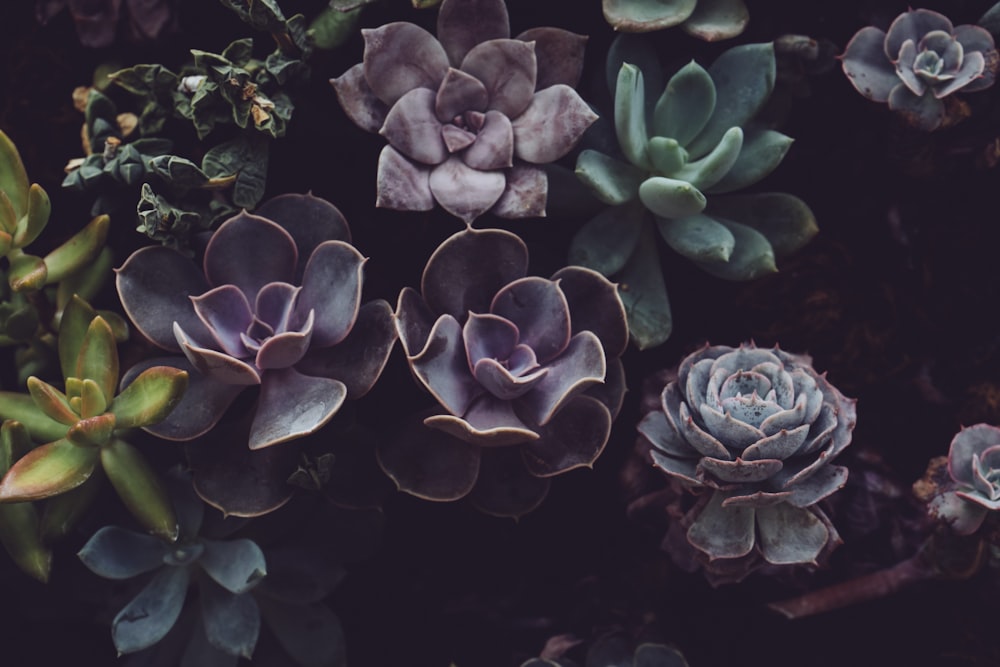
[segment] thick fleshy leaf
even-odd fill
[[[12,239],[14,247],[23,248],[36,240],[48,223],[51,211],[51,204],[47,193],[37,184],[33,184],[28,188],[27,209],[26,214],[18,220]],[[55,267],[49,266],[49,273]]]
[[[695,459],[689,459],[666,455],[661,450],[653,448],[649,453],[651,459],[654,466],[672,477],[676,477],[692,486],[703,486],[704,480],[699,476]]]
[[[871,26],[860,29],[849,42],[841,59],[843,71],[851,83],[863,96],[874,101],[883,103],[888,101],[891,91],[901,83],[890,60],[885,54],[884,47],[886,33]]]
[[[956,91],[966,89],[968,85],[982,76],[986,63],[982,53],[975,52],[966,54],[958,71],[954,72],[954,77],[941,85],[933,86],[933,92],[934,96],[941,99]]]
[[[564,352],[545,366],[546,374],[536,383],[531,392],[517,402],[517,411],[533,425],[546,425],[575,396],[596,384],[603,382],[606,371],[606,363],[603,349],[600,340],[591,331],[584,331],[572,337]]]
[[[737,36],[744,31],[749,21],[749,12],[743,0],[699,0],[697,6],[692,14],[681,26],[683,30],[689,34],[704,40],[711,42],[727,39]]]
[[[252,595],[246,594],[235,595],[221,588],[208,584],[199,587],[199,595],[206,638],[211,645],[229,655],[237,655],[250,659],[258,639],[261,620],[257,604]]]
[[[738,457],[733,461],[723,461],[706,457],[699,462],[699,468],[707,472],[720,481],[740,484],[747,483],[758,483],[770,479],[783,467],[781,461],[770,459],[765,459],[746,461]]]
[[[478,171],[467,166],[460,158],[453,156],[432,170],[429,177],[429,187],[435,199],[444,209],[469,224],[492,207],[504,192],[506,181],[503,171]]]
[[[780,565],[811,563],[815,564],[817,558],[830,539],[830,533],[823,521],[809,510],[792,506],[786,502],[757,508],[756,513],[757,523],[760,537],[759,548],[765,559],[770,563]]]
[[[987,508],[970,501],[954,492],[946,492],[934,497],[927,507],[931,516],[946,522],[957,533],[961,535],[970,535],[979,529],[989,512]]]
[[[973,482],[972,476],[974,456],[981,456],[987,449],[1000,444],[1000,427],[987,424],[978,424],[961,429],[955,436],[950,445],[948,457],[948,466],[951,477],[956,481],[971,486]]]
[[[716,88],[716,103],[714,111],[706,126],[687,146],[692,159],[696,159],[708,153],[717,145],[726,131],[733,127],[741,127],[759,111],[770,96],[775,81],[776,71],[773,43],[764,43],[740,45],[729,49],[720,55],[708,69]]]
[[[494,215],[507,219],[519,219],[527,217],[545,217],[548,199],[548,175],[546,171],[534,166],[523,164],[517,164],[506,171],[506,183],[504,191],[491,210]]]
[[[260,611],[268,627],[278,640],[285,652],[298,664],[308,667],[344,667],[346,661],[345,640],[338,617],[322,602],[307,604],[293,604],[272,599],[262,600],[258,598]]]
[[[29,293],[42,289],[47,283],[47,268],[43,259],[34,255],[26,254],[16,255],[9,260],[9,266],[7,270],[7,278],[10,289],[16,293]]]
[[[536,90],[541,90],[556,84],[564,84],[575,88],[579,82],[583,71],[585,46],[588,40],[587,36],[573,33],[559,28],[549,27],[539,27],[530,29],[518,35],[516,39],[528,42],[534,42],[537,66]]]
[[[31,375],[27,381],[27,388],[35,406],[48,418],[68,426],[72,426],[80,419],[80,415],[72,408],[69,399],[59,390]],[[16,418],[16,412],[11,415],[7,415],[5,410],[0,412],[0,416],[7,418]]]
[[[673,173],[671,177],[689,182],[694,186],[702,190],[709,188],[719,182],[730,170],[737,161],[743,146],[743,130],[738,127],[732,127],[724,133],[718,145],[703,158],[688,163]]]
[[[5,192],[16,215],[19,219],[27,210],[27,195],[29,187],[29,181],[17,148],[8,136],[0,130],[0,190]]]
[[[96,382],[108,403],[114,397],[119,375],[117,344],[110,326],[102,317],[98,316],[92,320],[82,341],[73,377],[81,379],[89,379]]]
[[[225,541],[203,540],[206,549],[198,562],[201,566],[215,582],[231,593],[240,594],[249,591],[266,575],[267,571],[264,554],[256,543],[248,539],[238,539]]]
[[[426,88],[435,91],[448,71],[448,59],[440,43],[429,32],[411,23],[395,22],[372,29],[361,30],[365,43],[363,66],[364,78],[377,98],[391,107],[406,93],[416,88]]]
[[[46,284],[55,284],[90,264],[99,254],[104,247],[110,224],[110,218],[106,215],[101,215],[96,217],[85,227],[69,239],[46,255],[44,260],[47,271]]]
[[[809,429],[809,424],[803,424],[791,430],[782,429],[771,435],[758,441],[743,451],[742,456],[747,461],[762,459],[772,459],[785,460],[794,454],[801,446],[807,437]]]
[[[756,128],[752,128],[745,131],[742,148],[738,157],[724,177],[711,186],[706,188],[706,192],[715,194],[730,192],[744,188],[755,183],[772,172],[783,159],[793,140],[789,137],[776,131]]]
[[[60,439],[32,450],[18,460],[5,475],[0,483],[0,502],[19,502],[47,498],[70,490],[84,483],[91,475],[99,459],[98,450],[90,447],[80,447],[72,443],[67,439]]]
[[[716,277],[735,281],[745,281],[754,279],[777,271],[773,249],[765,236],[749,226],[726,220],[717,220],[733,234],[735,241],[734,251],[727,262],[700,261],[696,262],[703,270]]]
[[[550,477],[580,467],[590,467],[602,452],[610,434],[611,426],[611,414],[603,403],[589,396],[577,396],[568,402],[539,430],[540,436],[537,440],[523,444],[521,449],[526,467],[531,474],[540,477]]]
[[[103,391],[93,380],[83,379],[81,386],[81,390],[79,398],[74,397],[71,403],[76,404],[77,399],[79,402],[80,416],[84,419],[96,417],[104,413],[107,407],[108,403]]]
[[[889,108],[901,114],[906,122],[919,129],[926,131],[936,130],[944,120],[946,114],[943,102],[928,91],[922,96],[915,96],[904,84],[900,83],[891,92],[888,99]]]
[[[520,419],[514,411],[511,402],[499,399],[487,393],[480,396],[474,401],[463,417],[448,415],[432,415],[424,420],[425,425],[445,432],[468,443],[481,447],[504,447],[538,439],[539,435]]]
[[[454,68],[450,68],[437,90],[433,108],[437,118],[442,123],[450,123],[456,118],[469,111],[485,112],[489,99],[489,94],[482,82],[472,75]]]
[[[715,108],[716,100],[716,91],[714,82],[708,72],[693,60],[672,76],[655,105],[653,117],[653,135],[674,139],[682,146],[686,145],[705,127]]]
[[[307,352],[311,343],[314,321],[314,310],[309,310],[304,323],[299,331],[288,331],[271,336],[260,345],[255,360],[255,364],[258,369],[262,370],[287,368],[299,362]]]
[[[318,430],[329,421],[342,405],[347,393],[346,387],[340,380],[302,375],[292,367],[265,371],[262,378],[261,389],[248,443],[251,449],[258,449],[302,437]]]
[[[129,319],[143,335],[161,348],[175,352],[180,350],[173,332],[173,322],[178,322],[190,337],[206,343],[212,340],[210,333],[195,313],[189,297],[199,295],[208,290],[209,286],[202,273],[191,260],[174,250],[161,246],[150,246],[134,252],[116,273],[116,283],[119,297]]]
[[[386,146],[380,154],[377,170],[377,194],[376,207],[407,211],[428,211],[434,208],[434,198],[430,188],[429,178],[431,173],[429,168],[410,161],[391,146]]]
[[[727,496],[717,490],[687,531],[687,539],[694,547],[707,554],[711,559],[724,558],[737,558],[747,555],[753,548],[755,540],[755,508],[744,506],[724,507],[723,502]]]
[[[567,300],[571,316],[572,334],[588,331],[593,332],[600,340],[607,357],[617,357],[624,353],[628,343],[628,331],[624,308],[621,302],[617,286],[598,273],[581,267],[570,266],[559,270],[551,278],[557,283]]]
[[[260,375],[257,369],[244,361],[235,358],[227,354],[195,345],[176,321],[174,327],[175,336],[182,351],[194,369],[219,383],[242,386],[248,386],[260,384]]]
[[[776,257],[785,257],[800,249],[819,232],[814,214],[808,205],[799,198],[787,193],[755,193],[747,195],[737,195],[712,198],[707,209],[707,214],[722,220],[729,220],[748,226],[763,235],[771,246]]]
[[[105,414],[80,420],[68,429],[66,438],[76,445],[87,448],[104,446],[111,437],[116,421],[113,414]]]
[[[623,268],[619,278],[619,292],[628,317],[630,336],[640,350],[656,346],[666,341],[672,330],[672,315],[661,269],[655,235],[651,225],[643,224],[635,249]]]
[[[442,137],[442,126],[434,111],[436,93],[426,88],[415,88],[405,94],[392,106],[379,133],[397,150],[404,155],[420,163],[431,165],[439,164],[447,158],[449,152]]]
[[[301,284],[306,265],[316,248],[322,243],[328,241],[336,241],[351,242],[351,233],[345,218],[339,209],[327,200],[308,194],[284,194],[270,199],[255,210],[257,214],[276,223],[285,229],[294,239],[298,252],[298,261],[293,284]]]
[[[327,241],[317,247],[310,258],[302,279],[302,288],[295,306],[298,320],[311,310],[316,312],[311,343],[313,347],[326,347],[337,344],[345,338],[354,325],[361,302],[361,287],[365,258],[352,246],[340,241]]]
[[[528,251],[523,241],[513,233],[497,229],[477,230],[469,228],[450,236],[437,248],[427,262],[422,276],[421,290],[432,313],[449,314],[462,321],[469,312],[488,313],[494,295],[505,285],[526,275],[528,263]]]
[[[372,133],[378,132],[385,120],[388,110],[388,106],[374,94],[364,77],[364,63],[358,63],[350,68],[339,77],[330,80],[341,106],[348,117],[362,129]]]
[[[482,170],[500,169],[512,166],[515,147],[516,129],[506,115],[494,110],[489,110],[484,117],[484,123],[475,138],[474,142],[462,156],[463,161],[473,169]]]
[[[655,215],[665,218],[680,218],[694,215],[700,213],[705,207],[707,202],[705,196],[694,186],[687,181],[655,176],[645,180],[639,187],[639,198],[647,209]]]
[[[188,383],[188,372],[169,366],[156,366],[145,370],[134,379],[111,403],[109,411],[116,416],[116,428],[128,428],[149,426],[162,421],[178,404],[186,391]]]
[[[120,439],[113,439],[110,443],[100,449],[100,458],[103,469],[119,496],[132,514],[148,531],[164,539],[172,541],[176,539],[178,534],[177,520],[171,502],[155,471],[136,448]]]
[[[411,369],[442,406],[454,415],[461,416],[465,414],[475,397],[483,391],[472,375],[465,349],[463,338],[462,327],[452,315],[442,315],[435,323],[429,335],[425,346],[409,359]]]
[[[476,483],[480,465],[480,449],[439,430],[422,426],[419,418],[409,417],[394,437],[379,439],[376,451],[379,464],[400,490],[425,499],[440,501],[456,500],[468,494]]]
[[[621,271],[634,251],[647,213],[641,202],[635,201],[630,203],[607,208],[583,225],[572,239],[569,252],[569,262],[592,269],[606,276],[611,276]]]
[[[597,119],[597,115],[572,88],[563,84],[558,84],[535,93],[526,109],[513,122],[515,153],[521,159],[536,164],[548,163],[563,157],[574,147],[587,128]]]
[[[505,3],[501,0],[448,0],[440,6],[437,23],[437,34],[450,62],[457,67],[473,47],[489,40],[509,38],[509,19]]]
[[[470,313],[467,321],[462,330],[462,338],[464,343],[469,369],[474,368],[479,361],[485,359],[507,361],[517,345],[519,332],[517,326],[509,320],[497,315],[489,314]]]
[[[116,649],[121,653],[132,653],[153,645],[162,639],[176,622],[184,602],[190,577],[189,569],[182,567],[165,567],[118,613],[112,623],[112,636]]]
[[[469,500],[481,511],[494,516],[517,519],[537,508],[547,496],[551,483],[549,478],[541,478],[531,474],[526,469],[518,447],[491,449],[483,452],[480,474],[475,486],[469,495]]]
[[[505,318],[517,327],[519,334],[519,342],[532,348],[540,364],[545,364],[565,350],[571,338],[571,325],[569,307],[565,296],[554,281],[538,277],[525,277],[510,283],[497,292],[490,306],[490,312]]]
[[[661,235],[670,247],[683,256],[693,260],[714,261],[727,262],[732,255],[736,242],[734,237],[727,227],[706,215],[697,214],[675,219],[657,218],[657,227]]]
[[[603,0],[603,13],[608,23],[617,30],[625,32],[646,32],[658,30],[680,24],[688,18],[696,8],[699,0]]]
[[[210,284],[216,286],[231,284],[241,289],[251,303],[255,302],[258,289],[271,282],[289,282],[293,279],[298,255],[294,240],[288,232],[278,225],[265,218],[242,212],[224,222],[212,236],[205,250],[204,273]]]
[[[700,458],[700,453],[694,450],[687,444],[664,414],[659,411],[652,411],[644,416],[637,426],[638,432],[643,436],[658,450],[674,458]]]
[[[491,358],[483,358],[473,367],[473,376],[482,387],[496,398],[505,401],[512,400],[523,395],[533,388],[547,374],[547,369],[541,369],[517,375],[512,374],[501,362]]]
[[[102,578],[121,580],[134,577],[162,566],[164,556],[169,550],[169,546],[158,538],[123,529],[116,526],[106,526],[93,535],[77,554],[86,567]]]
[[[848,477],[848,468],[843,466],[826,465],[807,478],[792,486],[788,503],[796,507],[808,507],[837,491],[845,485]]]
[[[942,31],[950,35],[953,30],[953,25],[947,17],[935,11],[924,9],[908,10],[899,15],[891,24],[886,34],[884,42],[884,55],[891,60],[898,58],[902,46],[908,40],[918,43],[929,31]]]
[[[50,442],[65,437],[68,425],[48,417],[39,407],[30,395],[17,392],[6,392],[0,391],[0,421],[13,420],[18,422],[27,429],[33,440],[41,442]]]
[[[43,583],[47,583],[51,569],[52,553],[43,541],[39,531],[39,515],[32,503],[0,503],[0,544],[19,568],[26,574]]]
[[[215,341],[226,354],[239,358],[248,356],[248,352],[239,336],[248,330],[254,316],[251,305],[243,291],[234,285],[226,284],[212,289],[198,296],[191,297],[191,303],[196,314],[211,333]]]
[[[954,37],[962,46],[966,53],[978,51],[983,54],[986,61],[986,65],[980,78],[973,81],[963,88],[964,92],[973,92],[983,90],[990,87],[995,83],[996,68],[991,64],[997,60],[996,48],[993,36],[990,31],[986,29],[986,24],[982,17],[977,25],[964,25],[956,26],[953,32]]]
[[[647,129],[646,108],[643,72],[632,64],[624,63],[619,71],[614,96],[614,114],[616,135],[621,149],[626,158],[639,169],[650,170],[652,166],[647,151],[649,136]]]
[[[587,149],[581,152],[577,159],[575,172],[578,178],[590,188],[599,200],[611,206],[623,204],[636,199],[639,187],[648,174],[643,170],[594,150]]]

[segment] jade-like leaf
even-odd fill
[[[618,77],[623,63],[629,63],[637,67],[643,74],[645,99],[652,101],[664,90],[665,81],[659,55],[649,39],[641,35],[628,34],[623,32],[614,39],[608,51],[605,63],[605,74],[609,93],[613,96],[616,90]],[[650,120],[652,108],[647,110],[647,120]]]
[[[708,70],[716,87],[716,103],[714,112],[706,126],[687,147],[692,156],[696,158],[706,154],[716,146],[726,131],[733,127],[741,127],[756,114],[768,99],[774,86],[776,71],[773,43],[758,43],[741,45],[731,48],[720,55]]]
[[[0,391],[0,420],[15,420],[23,425],[29,432],[33,440],[40,442],[50,442],[65,437],[68,426],[47,416],[39,407],[31,395],[21,393]]]
[[[707,189],[722,179],[729,171],[736,162],[741,152],[743,144],[743,130],[738,127],[733,127],[726,131],[719,143],[708,155],[696,161],[688,163],[672,177],[681,180],[685,180],[701,190]]]
[[[98,457],[96,449],[79,447],[64,438],[36,448],[17,461],[0,482],[0,502],[18,502],[43,499],[65,492],[82,484],[92,473],[97,463]]]
[[[772,172],[782,160],[793,142],[792,138],[776,131],[756,128],[745,130],[742,148],[736,161],[722,179],[704,190],[713,194],[730,192],[744,188],[757,182]]]
[[[48,270],[44,261],[36,256],[28,254],[22,254],[11,259],[7,274],[9,287],[15,292],[27,292],[39,290],[47,283]]]
[[[647,152],[648,135],[646,121],[645,96],[643,88],[643,72],[633,65],[625,62],[619,72],[615,91],[614,114],[616,134],[621,148],[626,158],[635,166],[645,170],[652,169]]]
[[[107,443],[110,438],[115,427],[115,419],[113,414],[104,414],[97,416],[80,420],[67,431],[66,438],[76,445],[83,447],[99,447]]]
[[[32,503],[1,503],[0,508],[0,542],[17,565],[26,573],[38,580],[44,582],[48,580],[51,563],[51,553],[44,545],[40,537],[38,513]],[[26,428],[21,424],[13,420],[5,420],[0,428],[0,479],[14,463],[30,451],[32,444]]]
[[[786,193],[757,193],[753,194],[712,198],[708,214],[718,218],[738,222],[754,229],[766,237],[771,246],[776,257],[785,257],[801,248],[818,233],[818,227],[813,212],[806,203],[797,197]]]
[[[639,201],[619,206],[607,208],[583,225],[571,241],[569,253],[569,264],[579,265],[592,269],[606,276],[617,274],[624,266],[636,247],[643,221],[648,214]]]
[[[715,108],[716,102],[716,89],[711,77],[703,67],[692,61],[672,76],[656,103],[653,116],[653,133],[658,136],[673,138],[682,145],[686,145],[705,127]]]
[[[18,215],[14,208],[12,203],[6,192],[0,186],[0,231],[6,235],[5,238],[9,239],[10,247],[1,254],[6,254],[12,246],[13,242],[12,236],[16,230],[18,219]]]
[[[175,541],[178,533],[177,520],[168,496],[154,470],[136,448],[119,439],[114,439],[100,450],[100,459],[104,470],[118,494],[135,518],[148,530],[155,535],[171,541]]]
[[[672,330],[672,319],[669,302],[659,261],[659,254],[654,233],[650,224],[644,224],[634,252],[626,264],[620,276],[620,293],[628,318],[630,335],[640,350],[654,347],[666,341]]]
[[[98,416],[104,413],[108,405],[108,401],[100,387],[93,380],[85,379],[84,378],[80,398],[80,416],[85,419]]]
[[[742,281],[751,280],[777,271],[773,249],[764,235],[749,226],[722,219],[717,219],[734,235],[735,247],[728,261],[722,262],[700,261],[696,262],[701,268],[710,274],[727,280]]]
[[[686,20],[698,6],[698,0],[603,0],[603,11],[605,18],[614,29],[629,32],[646,32],[658,30],[680,24]]]
[[[119,611],[112,623],[112,636],[116,649],[121,653],[130,653],[147,648],[161,640],[175,624],[183,606],[190,578],[190,569],[183,567],[163,567],[134,599]]]
[[[155,366],[144,371],[133,381],[112,401],[109,411],[116,416],[118,428],[143,427],[158,423],[168,415],[182,398],[188,383],[188,372],[169,366]]]
[[[74,295],[66,305],[60,323],[58,342],[58,350],[63,378],[77,377],[77,364],[84,339],[91,322],[97,315],[93,308],[84,300]]]
[[[0,191],[4,191],[9,199],[13,209],[19,219],[27,209],[27,194],[29,187],[28,178],[19,154],[14,144],[4,132],[0,131]]]
[[[93,380],[104,394],[105,401],[109,402],[114,397],[119,375],[119,362],[114,334],[106,321],[97,315],[90,323],[84,336],[77,360],[75,372],[73,376],[82,380]]]
[[[18,221],[13,240],[16,247],[22,248],[34,241],[46,226],[51,212],[51,202],[46,192],[37,184],[32,184],[28,190],[27,213]]]
[[[1,216],[0,219],[0,256],[6,256],[13,247],[13,239],[9,233],[3,229],[3,221]],[[2,212],[1,208],[0,212]]]
[[[110,248],[105,247],[94,261],[82,270],[67,277],[58,283],[56,300],[57,308],[61,312],[69,302],[74,294],[85,300],[89,300],[96,296],[107,280],[112,274],[113,254]],[[112,330],[116,329],[115,325],[109,320]],[[107,315],[103,316],[108,319]]]
[[[705,207],[707,202],[703,194],[694,186],[687,181],[655,176],[648,179],[641,184],[639,190],[639,197],[646,208],[659,217],[670,218],[686,217],[700,213]]]
[[[706,215],[698,214],[676,219],[657,218],[657,226],[665,241],[679,254],[696,261],[706,261],[727,262],[732,254],[735,244],[734,236],[727,227]]]
[[[688,153],[676,139],[660,136],[654,136],[649,140],[647,149],[655,174],[661,176],[673,177],[686,165],[688,158]]]
[[[67,396],[57,389],[33,376],[30,376],[26,383],[30,395],[38,408],[49,418],[69,426],[73,425],[80,419],[80,415],[73,409]]]
[[[588,149],[581,152],[577,160],[575,173],[579,179],[589,187],[600,201],[612,206],[625,203],[636,198],[639,185],[646,176],[645,172],[629,164],[608,156],[600,152]]]
[[[110,218],[106,215],[101,215],[96,217],[83,229],[47,255],[44,260],[48,271],[46,284],[56,283],[73,273],[84,268],[98,255],[104,246],[110,223]]]

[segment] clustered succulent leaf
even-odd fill
[[[670,247],[712,275],[729,280],[749,280],[776,271],[775,256],[793,253],[818,231],[810,208],[798,198],[785,193],[728,194],[755,184],[778,166],[793,140],[779,132],[752,124],[754,117],[770,96],[775,80],[775,57],[772,43],[742,45],[728,49],[707,70],[693,61],[673,74],[655,101],[647,95],[645,80],[658,81],[661,73],[655,56],[640,37],[619,36],[608,57],[609,74],[614,72],[614,127],[621,156],[612,156],[590,148],[579,153],[575,173],[609,207],[584,225],[571,242],[570,261],[620,279],[632,336],[641,349],[657,345],[668,339],[672,328],[671,312],[654,240],[660,235]],[[643,62],[642,69],[627,61]]]
[[[397,22],[362,32],[365,38],[364,60],[331,82],[346,113],[360,128],[383,135],[389,143],[380,154],[377,178],[377,206],[399,210],[427,211],[438,205],[468,223],[488,211],[504,218],[544,216],[548,188],[546,174],[540,166],[567,155],[596,116],[573,88],[581,75],[585,37],[555,28],[535,28],[512,39],[504,0],[443,0],[438,16],[437,38],[413,23]]]
[[[710,42],[735,37],[744,31],[749,21],[749,11],[742,0],[602,0],[605,19],[616,30],[624,32],[649,32],[679,25],[688,34]]]
[[[191,372],[189,391],[172,415],[147,430],[170,440],[189,440],[210,431],[239,393],[252,386],[261,387],[248,444],[253,450],[302,437],[324,426],[347,399],[365,395],[379,377],[396,338],[390,305],[382,299],[361,305],[362,270],[365,260],[351,244],[347,223],[335,205],[311,195],[285,195],[268,201],[255,215],[243,212],[227,220],[212,236],[205,251],[201,271],[192,260],[166,247],[146,247],[135,252],[117,272],[117,288],[124,308],[137,329],[160,348],[182,355],[145,362],[127,374],[126,381],[147,365],[164,363]]]
[[[40,523],[39,516],[33,504],[29,502],[20,503],[0,503],[0,542],[14,561],[24,572],[43,582],[48,581],[52,557],[51,552],[41,539]],[[0,426],[0,480],[7,473],[15,462],[29,452],[33,446],[27,431],[21,423],[11,420],[4,420]]]
[[[935,130],[945,122],[947,114],[945,99],[955,92],[975,92],[990,88],[994,83],[1000,60],[992,35],[984,28],[974,25],[954,26],[950,19],[935,11],[924,9],[910,9],[897,17],[886,31],[870,26],[861,29],[849,42],[842,57],[843,70],[854,87],[867,98],[880,103],[888,103],[889,108],[901,114],[908,123],[922,130]]]
[[[400,293],[395,316],[400,339],[412,372],[443,408],[409,428],[393,442],[385,441],[378,452],[381,465],[403,491],[438,500],[453,500],[469,494],[485,512],[516,517],[534,508],[546,495],[551,477],[581,466],[589,467],[603,450],[624,393],[623,371],[619,359],[628,342],[623,308],[613,284],[592,270],[567,266],[548,279],[527,276],[528,256],[524,243],[509,231],[468,229],[451,236],[435,251],[424,269],[420,292],[408,287]]]
[[[963,535],[969,535],[979,530],[987,516],[1000,508],[1000,427],[982,423],[962,429],[951,442],[948,457],[948,471],[952,484],[932,500],[930,508],[932,514],[949,523],[956,532]]]
[[[163,419],[177,405],[187,386],[187,372],[159,365],[148,368],[127,387],[118,393],[119,367],[115,335],[109,322],[78,297],[74,297],[61,317],[58,346],[65,384],[65,392],[34,376],[27,379],[29,395],[0,391],[0,418],[15,420],[24,425],[34,441],[46,443],[28,452],[11,466],[0,482],[0,503],[15,503],[44,499],[63,494],[94,480],[94,472],[101,468],[134,517],[148,530],[167,539],[176,538],[176,519],[156,474],[138,450],[124,439],[129,429],[147,427]]]
[[[744,575],[763,562],[778,565],[816,563],[823,552],[839,544],[839,535],[817,503],[845,485],[848,469],[830,463],[850,442],[856,419],[855,399],[848,399],[812,368],[809,357],[747,344],[736,348],[725,346],[704,347],[682,360],[675,380],[663,387],[659,409],[648,413],[639,424],[639,432],[650,444],[653,464],[695,494],[698,499],[683,519],[688,544],[713,564],[738,565]]]

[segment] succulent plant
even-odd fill
[[[534,508],[546,495],[551,477],[578,467],[589,467],[604,448],[624,393],[623,371],[618,358],[628,343],[624,312],[614,285],[595,272],[578,267],[563,268],[549,279],[527,276],[528,250],[519,237],[506,231],[467,229],[443,241],[424,268],[420,292],[406,287],[399,296],[395,323],[413,375],[437,400],[442,408],[404,432],[395,440],[383,440],[378,451],[380,464],[402,490],[434,500],[453,500],[469,494],[480,508],[495,514],[517,516]]]
[[[744,31],[749,21],[749,13],[743,0],[602,0],[605,19],[615,30],[632,33],[654,31],[678,25],[690,35],[709,41],[715,41],[735,37]]]
[[[656,249],[657,230],[670,247],[714,276],[730,280],[748,280],[776,271],[775,257],[791,253],[806,243],[817,231],[811,209],[799,199],[787,193],[728,194],[756,183],[778,166],[793,140],[779,132],[753,125],[752,120],[768,98],[774,85],[775,63],[773,44],[746,44],[724,51],[708,70],[691,61],[670,78],[653,106],[645,88],[660,89],[661,72],[655,55],[641,37],[619,35],[608,57],[609,79],[614,76],[614,128],[622,159],[591,149],[581,151],[575,173],[608,208],[583,225],[571,243],[570,261],[620,279],[632,337],[641,349],[657,345],[668,339],[672,326],[671,312]]]
[[[684,358],[675,379],[661,390],[660,409],[649,412],[638,425],[640,435],[652,445],[650,452],[653,464],[697,496],[696,502],[683,519],[687,543],[711,562],[739,564],[745,574],[758,564],[786,565],[815,563],[823,552],[840,542],[836,531],[817,503],[846,484],[848,469],[830,463],[850,442],[856,419],[855,400],[846,398],[812,367],[808,357],[746,344],[736,348],[725,346],[704,347]]]
[[[51,552],[41,539],[39,516],[33,504],[29,502],[21,503],[0,503],[0,542],[17,565],[25,572],[36,579],[46,582],[49,576],[52,556]],[[30,451],[33,445],[27,432],[23,425],[13,420],[4,420],[0,426],[0,480],[4,476],[15,462]]]
[[[598,638],[589,646],[585,656],[584,667],[688,667],[688,663],[682,654],[674,648],[658,643],[644,642],[637,645],[626,637],[619,634],[610,634]],[[556,658],[535,658],[523,663],[520,667],[575,667],[576,663],[565,657]]]
[[[246,388],[259,385],[260,392],[249,436],[251,450],[298,438],[318,430],[339,410],[345,399],[365,395],[379,377],[395,340],[390,304],[381,299],[361,305],[362,268],[366,260],[350,243],[350,233],[345,219],[333,204],[311,195],[283,195],[264,204],[255,215],[243,212],[223,223],[207,243],[202,269],[184,255],[165,247],[146,247],[135,252],[117,272],[117,285],[122,304],[136,328],[158,347],[184,355],[145,361],[127,373],[126,381],[149,365],[164,364],[191,371],[190,386],[184,399],[167,419],[146,430],[170,440],[190,440],[210,430],[235,398]]]
[[[900,113],[909,123],[923,130],[936,130],[946,120],[946,107],[943,100],[955,92],[973,92],[983,90],[993,85],[1000,60],[993,37],[987,30],[975,25],[954,26],[946,16],[928,9],[911,9],[897,17],[886,31],[870,26],[861,29],[849,42],[842,57],[843,70],[854,87],[867,98],[880,103],[888,103],[889,108]]]
[[[380,155],[377,178],[377,206],[399,210],[427,211],[437,204],[468,223],[488,211],[505,218],[544,216],[548,187],[545,172],[539,167],[567,154],[596,116],[573,89],[580,76],[586,38],[557,28],[535,28],[510,39],[507,10],[503,0],[443,0],[438,17],[437,38],[413,23],[397,22],[363,32],[365,44],[364,60],[331,82],[347,115],[362,129],[383,135],[389,142]]]
[[[115,336],[109,323],[81,299],[74,297],[63,313],[59,331],[59,355],[65,381],[65,393],[36,377],[28,378],[29,395],[0,391],[0,418],[22,422],[33,440],[45,443],[16,460],[0,481],[0,503],[17,503],[62,495],[98,478],[93,473],[101,468],[134,517],[149,531],[167,539],[175,539],[177,529],[175,516],[155,472],[137,449],[123,439],[129,429],[149,426],[163,419],[177,404],[187,385],[187,373],[171,367],[153,365],[137,376],[130,385],[118,393],[119,365]]]
[[[123,12],[123,4],[128,18],[128,36],[134,40],[155,40],[168,32],[176,22],[173,0],[99,0],[36,0],[36,11],[39,22],[45,24],[65,8],[69,11],[75,24],[78,38],[83,46],[93,48],[107,47],[113,43]]]
[[[958,534],[967,535],[977,532],[990,512],[1000,509],[1000,427],[984,424],[977,424],[960,430],[951,441],[948,457],[948,470],[952,484],[930,502],[931,514],[949,523]]]

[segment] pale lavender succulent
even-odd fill
[[[948,469],[953,486],[933,499],[930,508],[932,514],[948,522],[959,534],[968,535],[977,531],[989,513],[1000,509],[1000,427],[984,424],[977,424],[961,430],[952,440],[948,456]]]
[[[830,463],[850,442],[856,419],[855,400],[846,398],[812,367],[809,357],[747,344],[736,348],[726,346],[704,347],[683,359],[675,380],[663,387],[659,409],[646,414],[638,429],[651,446],[652,464],[700,495],[682,522],[687,526],[686,541],[709,560],[742,559],[778,565],[816,562],[821,553],[840,542],[836,530],[816,503],[845,485],[848,469]]]
[[[319,429],[337,412],[345,399],[364,395],[379,377],[395,340],[390,304],[379,299],[360,306],[364,257],[352,246],[346,221],[335,206],[312,195],[283,195],[261,206],[256,214],[240,213],[222,224],[208,242],[202,267],[176,251],[161,246],[138,249],[117,272],[117,288],[124,308],[138,330],[159,347],[185,355],[143,362],[127,374],[126,379],[149,364],[172,365],[190,371],[189,391],[168,419],[148,429],[163,438],[189,441],[211,429],[239,393],[253,385],[261,388],[248,440],[252,450],[301,437]]]
[[[619,358],[628,342],[625,314],[615,285],[594,271],[578,267],[563,268],[550,279],[527,276],[527,248],[517,236],[501,230],[478,231],[470,228],[447,239],[430,258],[423,274],[421,292],[406,287],[400,295],[396,313],[399,336],[414,376],[437,400],[441,408],[413,428],[379,450],[380,464],[402,489],[427,498],[450,501],[471,493],[479,506],[492,513],[517,516],[533,508],[544,498],[550,477],[578,467],[589,467],[602,451],[624,394],[623,374]]]
[[[540,166],[566,155],[597,116],[573,89],[581,74],[585,37],[555,28],[535,28],[511,40],[507,11],[503,0],[443,0],[438,17],[437,38],[413,23],[396,22],[362,32],[365,40],[364,60],[331,82],[346,113],[360,128],[383,135],[389,143],[380,154],[377,178],[377,206],[398,210],[423,211],[432,209],[435,203],[468,223],[488,211],[505,218],[544,216],[548,185],[546,175]]]
[[[898,16],[890,26],[887,32],[871,26],[861,29],[849,42],[842,57],[843,70],[854,87],[867,98],[880,103],[888,103],[890,109],[901,113],[913,125],[924,130],[935,130],[945,121],[946,111],[943,99],[955,92],[973,92],[983,90],[993,85],[1000,60],[993,37],[987,30],[975,25],[962,25],[955,27],[947,17],[937,12],[924,9],[912,9]]]

